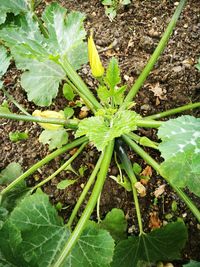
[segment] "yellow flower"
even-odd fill
[[[93,76],[98,78],[99,77],[103,76],[104,72],[104,67],[103,67],[97,50],[93,39],[92,35],[92,33],[88,39],[88,47],[89,61]]]
[[[36,110],[32,113],[33,116],[45,118],[63,119],[65,118],[63,114],[60,112],[52,111],[48,110],[44,111]],[[37,123],[45,129],[50,130],[55,130],[59,129],[63,127],[62,125],[46,123]]]

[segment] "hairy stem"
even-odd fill
[[[70,80],[71,80],[77,89],[77,91],[76,91],[81,97],[87,106],[94,112],[98,109],[103,107],[101,105],[94,96],[87,86],[81,78],[73,68],[70,64],[66,58],[63,63],[60,63]]]
[[[184,111],[194,109],[200,107],[200,102],[196,102],[198,103],[188,104],[181,107],[176,108],[168,110],[167,111],[152,115],[145,117],[145,119],[150,119],[150,120],[163,118],[164,117],[172,115],[183,112]]]
[[[5,88],[2,87],[1,89],[6,97],[18,108],[21,112],[28,116],[31,115],[23,108],[24,107],[20,105],[13,97],[13,96],[8,93],[5,89]]]
[[[142,72],[138,78],[135,83],[130,90],[124,101],[124,103],[123,105],[127,103],[127,102],[131,102],[133,98],[134,98],[141,87],[145,81],[149,74],[153,68],[159,57],[163,51],[166,46],[169,39],[177,22],[177,21],[186,2],[186,0],[181,0],[164,34],[152,56],[150,58],[147,64]]]
[[[158,172],[170,185],[179,196],[186,204],[191,211],[200,223],[200,212],[193,202],[192,201],[181,189],[177,187],[172,184],[169,178],[165,177],[162,176],[161,168],[159,164],[150,156],[139,146],[126,135],[123,135],[123,138],[126,143],[141,157]]]
[[[42,123],[46,123],[62,125],[68,128],[75,129],[76,129],[78,124],[78,120],[77,119],[75,120],[71,119],[65,120],[55,118],[46,118],[33,116],[29,115],[30,116],[16,114],[12,113],[0,113],[0,118],[16,120],[21,121],[26,121]]]
[[[96,176],[102,163],[102,162],[104,155],[103,153],[102,153],[98,160],[92,173],[80,196],[72,212],[68,222],[67,225],[68,225],[70,229],[72,224],[74,220],[74,219],[76,216],[79,209],[87,194],[90,188],[94,182]]]
[[[104,152],[104,159],[101,165],[99,173],[91,195],[86,207],[76,227],[70,236],[59,257],[53,267],[58,267],[62,266],[63,262],[65,259],[69,254],[72,248],[73,248],[81,234],[84,229],[85,226],[90,217],[90,216],[93,211],[103,187],[106,177],[110,162],[112,157],[114,145],[114,141],[111,141],[106,148]]]
[[[67,151],[88,141],[89,140],[85,137],[84,137],[77,139],[69,144],[68,144],[57,150],[48,155],[40,161],[35,164],[24,173],[7,186],[0,194],[1,197],[12,189],[18,184],[22,181],[40,168],[47,163],[55,158],[61,154],[62,154]]]
[[[57,176],[60,172],[66,169],[73,161],[82,151],[86,145],[88,143],[86,142],[84,143],[83,143],[73,156],[68,160],[58,169],[51,175],[32,188],[32,192],[36,189],[40,187]]]

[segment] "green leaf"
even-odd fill
[[[95,225],[91,223],[88,224],[88,225],[81,236],[71,254],[67,259],[64,266],[69,267],[89,267],[87,266],[96,267],[109,267],[112,260],[114,249],[114,241],[110,235],[106,230],[100,229]]]
[[[107,16],[108,16],[110,21],[112,22],[115,17],[116,17],[117,13],[115,8],[111,7],[106,7],[106,8],[105,12]]]
[[[111,119],[109,123],[105,120],[103,116],[98,116],[84,119],[79,123],[77,132],[76,133],[76,137],[81,137],[79,136],[86,135],[89,139],[90,141],[94,143],[98,150],[102,151],[110,141],[117,137],[119,137],[123,134],[128,133],[133,130],[136,130],[137,128],[135,121],[138,117],[137,113],[136,113],[132,111],[118,111]]]
[[[12,182],[13,181],[19,176],[23,173],[22,169],[20,164],[15,162],[13,162],[9,164],[4,170],[0,172],[0,184],[7,184]]]
[[[200,71],[200,59],[199,57],[198,63],[195,65],[198,70]]]
[[[69,84],[65,83],[63,87],[63,94],[66,99],[70,101],[72,101],[74,99],[75,95],[73,91],[73,90]]]
[[[200,173],[200,156],[199,158],[200,150],[200,118],[196,118],[191,116],[182,116],[178,118],[170,120],[166,122],[159,128],[158,135],[162,140],[162,142],[158,148],[160,151],[162,156],[165,160],[161,165],[161,169],[163,177],[168,177],[175,186],[183,188],[186,187],[190,190],[196,195],[200,196],[200,179],[199,181]]]
[[[71,118],[74,114],[74,112],[73,108],[66,107],[64,110],[64,114],[67,119]]]
[[[142,168],[138,163],[134,163],[133,166],[133,170],[136,175],[138,175],[142,172]]]
[[[99,98],[103,104],[108,104],[109,102],[110,95],[110,91],[108,90],[106,86],[99,86],[97,90],[97,93]]]
[[[68,141],[68,135],[65,129],[61,128],[62,129],[54,130],[45,130],[41,133],[39,137],[39,141],[44,144],[48,144],[49,146],[49,150],[53,150],[53,149],[62,147],[62,145],[66,144]]]
[[[17,15],[23,12],[24,13],[28,11],[29,9],[28,2],[24,0],[0,0],[0,8],[1,6],[0,15],[0,24],[4,23],[6,19],[7,13],[12,13],[16,15]]]
[[[51,266],[51,265],[55,259],[55,255],[57,255],[66,241],[69,235],[69,231],[63,227],[63,222],[61,218],[57,216],[56,209],[49,204],[48,196],[40,192],[36,192],[34,195],[26,197],[20,203],[13,211],[4,227],[0,233],[0,248],[5,243],[5,239],[3,238],[2,233],[9,233],[8,223],[15,227],[18,232],[13,234],[13,238],[20,235],[22,240],[17,239],[16,245],[13,248],[12,240],[10,235],[7,242],[10,243],[13,253],[15,257],[19,258],[20,261],[25,261],[28,263],[22,266],[27,266],[34,267],[38,266],[43,267]],[[8,250],[7,254],[10,252]],[[5,249],[4,252],[5,255]]]
[[[8,104],[6,100],[4,100],[2,104],[0,106],[0,112],[3,113],[11,113],[11,110],[10,112]],[[0,82],[0,89],[1,87],[1,80]]]
[[[108,85],[111,90],[113,90],[117,84],[118,85],[121,82],[120,71],[118,64],[118,62],[116,58],[112,58],[110,61],[110,62],[107,69],[106,74],[105,81],[107,85]]]
[[[9,56],[8,55],[6,48],[4,46],[0,45],[0,80],[1,78],[6,72],[10,64],[11,57]]]
[[[9,139],[13,142],[17,142],[19,141],[28,139],[28,133],[25,132],[21,132],[17,131],[15,132],[10,132],[9,135]]]
[[[70,186],[71,185],[72,185],[78,180],[72,180],[66,179],[68,180],[64,180],[58,183],[57,185],[57,189],[59,189],[63,190]]]
[[[86,33],[83,26],[83,22],[85,18],[84,14],[77,12],[72,12],[67,15],[67,10],[56,3],[53,3],[46,8],[44,12],[42,17],[49,33],[49,38],[47,42],[52,51],[52,55],[58,55],[62,58],[66,56],[71,65],[76,69],[80,68],[82,64],[87,63],[87,47],[83,40],[85,39]]]
[[[65,73],[60,64],[68,60],[71,65],[76,69],[80,69],[81,65],[87,62],[87,46],[84,41],[86,34],[83,25],[84,15],[78,12],[72,12],[68,14],[65,8],[61,7],[57,3],[53,3],[46,8],[43,14],[44,23],[49,33],[49,38],[45,38],[41,33],[37,22],[34,21],[31,13],[27,13],[25,17],[20,20],[20,26],[10,26],[3,28],[0,32],[1,38],[10,49],[18,68],[28,71],[22,75],[22,86],[28,94],[28,99],[38,105],[43,106],[49,106],[51,103],[53,98],[55,98],[58,92],[59,83],[64,79]]]
[[[122,241],[117,245],[114,256],[112,267],[130,267],[134,266],[137,267],[138,262],[140,261],[155,262],[161,260],[171,260],[180,259],[180,252],[184,247],[185,243],[187,239],[187,230],[185,224],[181,221],[179,221],[174,223],[170,223],[164,227],[159,229],[154,230],[148,234],[143,234],[137,237],[131,237],[126,240]]]
[[[35,194],[28,196],[23,200],[19,204],[13,211],[0,233],[0,247],[5,258],[10,261],[17,264],[18,267],[47,267],[54,266],[54,264],[69,236],[70,232],[63,223],[62,219],[58,217],[56,209],[49,203],[48,196],[38,190]],[[106,230],[98,229],[90,223],[85,229],[71,253],[65,261],[64,266],[77,267],[86,267],[90,266],[95,267],[108,267],[112,259],[114,248],[114,241]]]
[[[111,0],[103,0],[102,3],[104,5],[112,5],[113,3],[113,1]]]
[[[200,262],[195,261],[191,260],[188,264],[184,264],[183,267],[200,267]]]
[[[125,218],[124,212],[120,209],[114,208],[108,213],[107,214],[103,221],[101,222],[100,227],[107,230],[117,242],[120,240],[124,239],[126,238],[127,222]]]
[[[53,97],[54,98],[55,98],[58,92],[59,83],[60,83],[63,78],[64,80],[65,74],[61,67],[55,63],[50,61],[42,62],[37,61],[33,61],[29,71],[26,72],[22,74],[21,81],[22,87],[24,88],[28,95],[28,100],[31,101],[40,106],[47,106],[51,105]]]

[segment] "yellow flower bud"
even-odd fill
[[[88,39],[88,47],[89,61],[92,73],[93,76],[98,78],[99,77],[103,76],[104,72],[104,67],[103,67],[97,50],[93,39],[92,35],[92,33]]]
[[[48,110],[44,111],[36,110],[32,113],[33,116],[45,118],[64,119],[65,117],[63,116],[65,115],[60,112],[52,111]],[[46,123],[37,123],[45,129],[50,130],[55,130],[59,129],[63,127],[62,125]]]

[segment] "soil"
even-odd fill
[[[96,42],[105,67],[108,63],[109,59],[113,56],[117,57],[120,65],[123,82],[127,82],[129,88],[143,68],[159,41],[175,9],[177,2],[164,0],[160,1],[154,0],[139,1],[133,0],[131,4],[119,10],[116,19],[112,22],[106,17],[104,8],[98,0],[85,1],[71,0],[66,1],[56,0],[68,9],[77,10],[86,13],[85,26],[88,32],[93,27]],[[135,100],[136,104],[135,110],[142,115],[149,115],[192,102],[200,102],[200,73],[195,69],[195,65],[200,55],[200,9],[199,0],[190,0],[185,8],[169,43]],[[169,221],[174,221],[178,217],[183,218],[187,225],[189,232],[189,238],[185,249],[182,254],[183,261],[173,262],[174,266],[181,266],[190,259],[200,260],[200,225],[184,204],[166,184],[165,189],[155,204],[154,190],[166,183],[154,171],[147,185],[147,195],[140,200],[145,230],[150,231],[155,223],[164,224]],[[20,122],[1,120],[0,129],[0,147],[1,151],[0,158],[0,169],[4,168],[11,162],[15,161],[20,163],[25,170],[48,154],[48,148],[37,141],[41,131],[41,127],[34,123]],[[62,172],[55,179],[43,187],[44,191],[49,194],[51,200],[54,204],[61,202],[63,206],[61,214],[66,221],[73,208],[98,158],[98,152],[89,144],[82,154],[74,161],[73,168],[77,171],[82,166],[87,167],[84,176],[79,178],[78,182],[64,190],[58,190],[55,185],[60,181],[67,178],[78,178],[73,172]],[[128,233],[133,234],[138,233],[138,229],[132,197],[132,194],[127,192],[112,180],[109,175],[117,175],[118,169],[113,161],[101,196],[100,207],[101,218],[114,207],[123,209],[129,224]],[[26,94],[20,86],[20,74],[13,63],[4,78],[4,84],[10,94],[31,113],[37,108],[34,104],[27,101]],[[31,176],[27,184],[32,185],[53,173],[60,165],[64,161],[70,157],[70,153],[65,153]],[[28,130],[29,140],[13,143],[9,140],[8,134],[17,130],[22,131]],[[89,65],[85,65],[79,73],[93,91],[96,83],[90,75]],[[60,110],[66,107],[67,103],[60,93],[49,109]],[[155,139],[156,130],[139,129],[138,134]],[[144,169],[148,165],[132,152],[128,151],[132,162],[138,162]],[[200,118],[200,109],[184,112]],[[37,10],[39,15],[47,3],[53,2],[46,0],[41,3]],[[150,149],[146,149],[156,160],[161,162],[159,155]],[[177,211],[173,212],[171,206],[173,199],[178,203]],[[190,194],[196,204],[200,209],[200,200]],[[11,108],[14,113],[19,111],[11,102]],[[0,103],[6,98],[0,91]],[[91,216],[96,220],[96,212]],[[112,49],[108,48],[112,43]],[[80,110],[76,109],[77,115]]]

